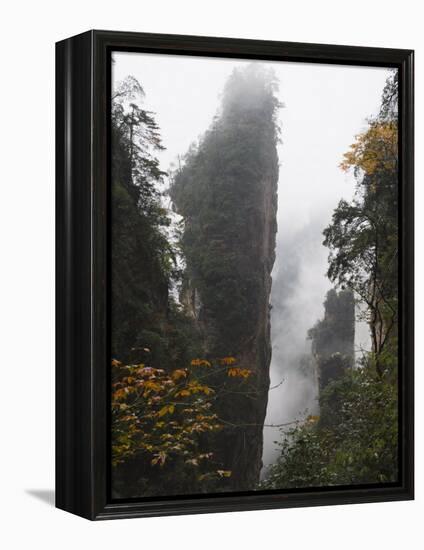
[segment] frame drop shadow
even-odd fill
[[[26,489],[25,492],[29,495],[53,507],[55,506],[55,491],[52,489]]]

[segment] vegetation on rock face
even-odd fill
[[[199,325],[205,327],[204,338],[207,351],[240,353],[246,342],[256,331],[256,320],[260,315],[267,298],[263,280],[268,278],[275,259],[276,201],[278,173],[276,110],[279,106],[274,94],[275,84],[272,74],[262,68],[252,64],[246,70],[235,70],[227,83],[224,93],[221,111],[201,141],[187,152],[183,167],[174,174],[171,195],[177,211],[185,219],[181,245],[187,265],[186,272],[190,291],[196,290],[200,297],[201,308],[198,317]]]
[[[325,313],[324,319],[320,321],[310,330],[308,335],[312,342],[312,352],[315,358],[318,373],[319,385],[321,391],[332,380],[336,379],[343,375],[345,371],[353,366],[354,358],[355,314],[355,307],[353,293],[349,290],[345,290],[338,293],[334,288],[328,292],[324,303]]]
[[[309,417],[306,421],[283,433],[279,444],[281,452],[278,462],[271,467],[266,480],[262,483],[262,488],[294,488],[393,482],[397,480],[397,451],[398,447],[397,434],[398,421],[397,412],[397,391],[395,385],[387,381],[383,381],[377,377],[373,368],[367,366],[347,370],[344,376],[336,381],[330,382],[321,394],[320,401],[320,417]]]
[[[269,330],[269,308],[270,274],[275,256],[276,210],[276,190],[278,174],[275,84],[272,73],[253,65],[242,71],[236,70],[226,84],[221,111],[200,143],[189,152],[182,167],[172,178],[171,197],[184,222],[180,244],[170,244],[166,230],[170,222],[162,205],[161,192],[164,175],[154,154],[163,147],[154,115],[141,107],[145,92],[131,76],[119,86],[113,98],[112,125],[113,154],[112,181],[112,353],[113,358],[112,433],[113,487],[115,496],[124,497],[154,494],[183,494],[240,487],[254,489],[261,466],[263,420],[265,416],[270,353]],[[168,289],[181,279],[182,283],[180,301],[175,301]],[[177,254],[185,264],[182,270],[177,268]],[[206,371],[200,379],[196,376],[200,368]],[[241,444],[251,450],[241,454]]]
[[[220,111],[204,136],[186,155],[184,165],[173,176],[171,194],[176,210],[184,219],[181,241],[181,246],[186,264],[184,293],[187,302],[195,303],[194,316],[201,335],[205,353],[214,356],[232,354],[238,357],[241,367],[255,371],[255,395],[233,395],[230,401],[225,395],[219,404],[222,416],[227,422],[227,429],[216,438],[216,445],[227,467],[235,471],[230,481],[234,489],[252,488],[259,478],[262,449],[262,428],[265,417],[271,353],[269,331],[269,298],[271,286],[271,272],[275,257],[278,162],[276,146],[278,139],[276,114],[279,104],[275,96],[276,85],[273,73],[258,64],[252,64],[243,69],[235,69],[226,84]]]

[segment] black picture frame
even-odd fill
[[[92,520],[178,514],[218,512],[403,500],[414,499],[414,427],[413,336],[414,332],[413,247],[413,180],[414,174],[413,51],[407,50],[203,37],[100,31],[93,30],[56,43],[56,359],[56,507]],[[109,365],[108,349],[109,319],[108,286],[108,246],[110,235],[108,190],[110,149],[108,118],[110,95],[110,56],[112,51],[132,51],[168,54],[273,60],[350,65],[395,67],[399,70],[400,169],[399,174],[400,241],[399,286],[401,298],[400,323],[399,407],[400,417],[400,481],[396,484],[375,486],[229,494],[163,498],[114,503],[108,495],[109,463],[108,413]]]

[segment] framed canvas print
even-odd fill
[[[90,519],[99,519],[413,499],[413,51],[402,50],[118,32],[91,31],[57,43],[57,174],[57,431],[57,507]]]

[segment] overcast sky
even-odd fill
[[[303,351],[307,332],[323,314],[323,303],[326,292],[331,286],[326,276],[328,250],[322,246],[322,230],[330,223],[332,212],[341,198],[352,199],[354,185],[353,175],[342,173],[338,165],[357,134],[366,128],[366,118],[377,114],[385,81],[389,74],[389,69],[285,62],[260,62],[272,66],[279,81],[279,99],[284,104],[279,117],[282,133],[282,142],[279,146],[280,174],[278,188],[278,225],[276,262],[273,272],[273,281],[295,273],[296,280],[285,303],[284,313],[274,307],[272,315],[272,333],[273,359],[271,365],[272,384],[286,380],[279,388],[270,393],[267,423],[287,422],[307,407],[312,407],[313,390],[301,382],[292,362],[288,363],[283,357],[292,358],[295,350]],[[118,52],[114,54],[113,84],[132,74],[140,82],[146,94],[144,107],[155,112],[166,151],[159,155],[163,170],[167,170],[209,126],[217,110],[224,85],[233,68],[248,64],[252,61]],[[265,429],[265,463],[276,455],[272,452],[277,434],[271,429]],[[368,345],[367,328],[357,325],[356,347]],[[290,271],[287,267],[289,254],[291,259]]]
[[[352,176],[344,174],[338,166],[344,153],[354,140],[354,136],[365,128],[367,117],[377,113],[384,83],[389,73],[388,69],[315,64],[280,62],[260,62],[272,65],[280,84],[279,96],[285,107],[280,110],[283,143],[279,147],[280,170],[278,218],[280,231],[295,233],[316,217],[330,218],[332,211],[341,197],[350,199],[354,183]],[[166,150],[159,155],[164,170],[180,156],[184,155],[191,143],[205,132],[217,110],[224,85],[233,68],[252,62],[241,60],[115,52],[114,56],[113,79],[114,84],[131,74],[138,79],[146,92],[145,107],[155,112]]]

